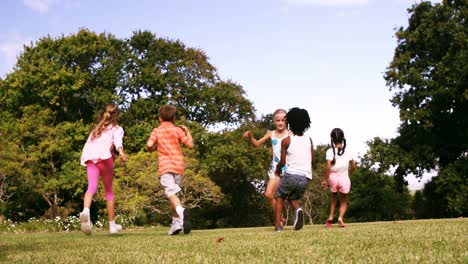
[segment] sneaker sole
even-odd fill
[[[89,224],[88,222],[88,218],[83,214],[80,214],[81,231],[86,235],[91,235],[92,231],[92,229]]]
[[[190,221],[190,213],[189,209],[186,208],[183,213],[184,214],[183,223],[183,230],[184,234],[189,234],[192,228],[192,225]]]
[[[114,230],[109,230],[109,232],[111,235],[119,233],[122,229],[112,229]]]
[[[169,234],[170,236],[177,235],[182,231],[182,229],[178,229],[176,230],[171,234]]]
[[[303,210],[299,210],[298,212],[296,224],[295,224],[294,228],[297,232],[299,230],[303,227],[304,221],[304,215]]]

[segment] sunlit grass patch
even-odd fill
[[[104,263],[283,263],[341,263],[345,262],[374,263],[468,263],[467,237],[468,229],[468,219],[453,219],[363,223],[349,224],[344,228],[334,227],[328,230],[322,225],[305,226],[301,231],[293,231],[290,226],[280,233],[273,232],[273,227],[204,230],[194,230],[190,235],[167,236],[167,227],[126,230],[117,235],[111,235],[106,231],[98,231],[89,236],[76,232],[17,234],[2,234],[0,241],[0,261],[6,262],[57,263],[76,263],[81,262]]]

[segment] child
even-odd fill
[[[117,150],[122,161],[126,162],[126,156],[123,150],[123,141],[124,129],[117,124],[119,117],[119,110],[117,104],[107,104],[105,110],[100,116],[98,123],[91,132],[83,149],[81,157],[81,164],[87,168],[88,188],[84,197],[84,208],[80,215],[81,231],[87,235],[91,235],[92,231],[92,223],[90,220],[90,208],[93,197],[96,192],[100,175],[102,175],[105,192],[106,201],[106,205],[109,221],[109,230],[112,235],[123,229],[121,225],[115,224],[114,217],[114,196],[112,187],[113,181],[113,168],[114,158],[112,153],[113,147]]]
[[[272,160],[270,169],[268,173],[269,179],[266,188],[265,192],[265,196],[274,212],[276,209],[276,200],[274,197],[274,193],[275,193],[281,179],[275,175],[276,166],[280,159],[281,141],[290,134],[286,127],[286,119],[285,121],[286,111],[283,109],[277,109],[273,114],[273,119],[275,127],[275,131],[268,131],[263,137],[258,140],[255,139],[250,131],[245,132],[244,137],[249,139],[249,140],[255,147],[259,147],[263,145],[269,139],[271,139],[272,147]],[[284,225],[284,218],[282,222]]]
[[[290,131],[292,131],[292,135],[288,136],[281,141],[281,157],[279,163],[277,164],[275,173],[281,176],[283,166],[287,165],[276,192],[275,231],[279,232],[282,231],[281,221],[281,217],[283,206],[283,200],[287,199],[295,211],[294,229],[299,231],[302,227],[304,222],[304,215],[303,211],[299,206],[299,201],[306,190],[309,182],[312,178],[312,163],[314,159],[314,154],[312,140],[303,134],[310,126],[310,119],[307,110],[294,107],[287,113],[286,118]]]
[[[160,176],[160,183],[163,187],[171,205],[172,217],[172,223],[168,235],[177,235],[182,229],[185,234],[191,233],[191,226],[189,209],[183,208],[179,199],[176,194],[181,190],[182,177],[185,168],[184,159],[180,143],[189,148],[193,148],[193,140],[190,132],[186,126],[174,126],[176,111],[176,107],[169,105],[164,105],[159,108],[159,126],[153,129],[150,137],[147,142],[147,149],[149,152],[158,151],[158,159],[159,167],[158,172]]]
[[[322,183],[322,187],[326,188],[328,182],[331,193],[332,191],[330,206],[330,213],[328,218],[325,223],[327,228],[330,228],[332,224],[336,204],[337,192],[340,191],[340,210],[338,220],[339,227],[345,227],[343,220],[347,207],[348,194],[351,186],[351,182],[349,177],[355,169],[355,162],[351,151],[346,151],[346,140],[344,136],[344,132],[340,128],[336,128],[331,131],[331,144],[332,148],[328,149],[326,153],[326,157],[327,163],[325,177]]]

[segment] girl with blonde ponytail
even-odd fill
[[[115,223],[114,218],[114,196],[112,187],[113,181],[113,170],[114,158],[112,154],[114,148],[117,150],[122,161],[126,162],[126,156],[123,150],[123,139],[124,131],[122,127],[117,124],[120,116],[119,110],[116,104],[112,103],[107,105],[99,118],[97,125],[93,128],[83,149],[81,157],[81,164],[87,168],[88,188],[84,197],[84,209],[80,215],[81,231],[88,236],[92,233],[92,223],[90,219],[90,208],[94,194],[96,193],[100,174],[102,176],[106,200],[106,205],[109,221],[109,230],[112,235],[122,230],[122,226]]]

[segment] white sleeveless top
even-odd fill
[[[276,130],[272,131],[271,139],[272,147],[272,160],[269,172],[268,173],[269,178],[274,178],[276,177],[274,173],[276,169],[276,167],[280,160],[281,156],[281,143],[282,139],[283,139],[289,135],[287,133],[286,136],[280,138],[276,136],[275,131]]]
[[[286,172],[287,174],[301,175],[309,179],[312,179],[312,169],[311,144],[311,140],[308,136],[304,136],[290,135],[290,144],[287,150],[286,157],[286,166],[287,164]]]

